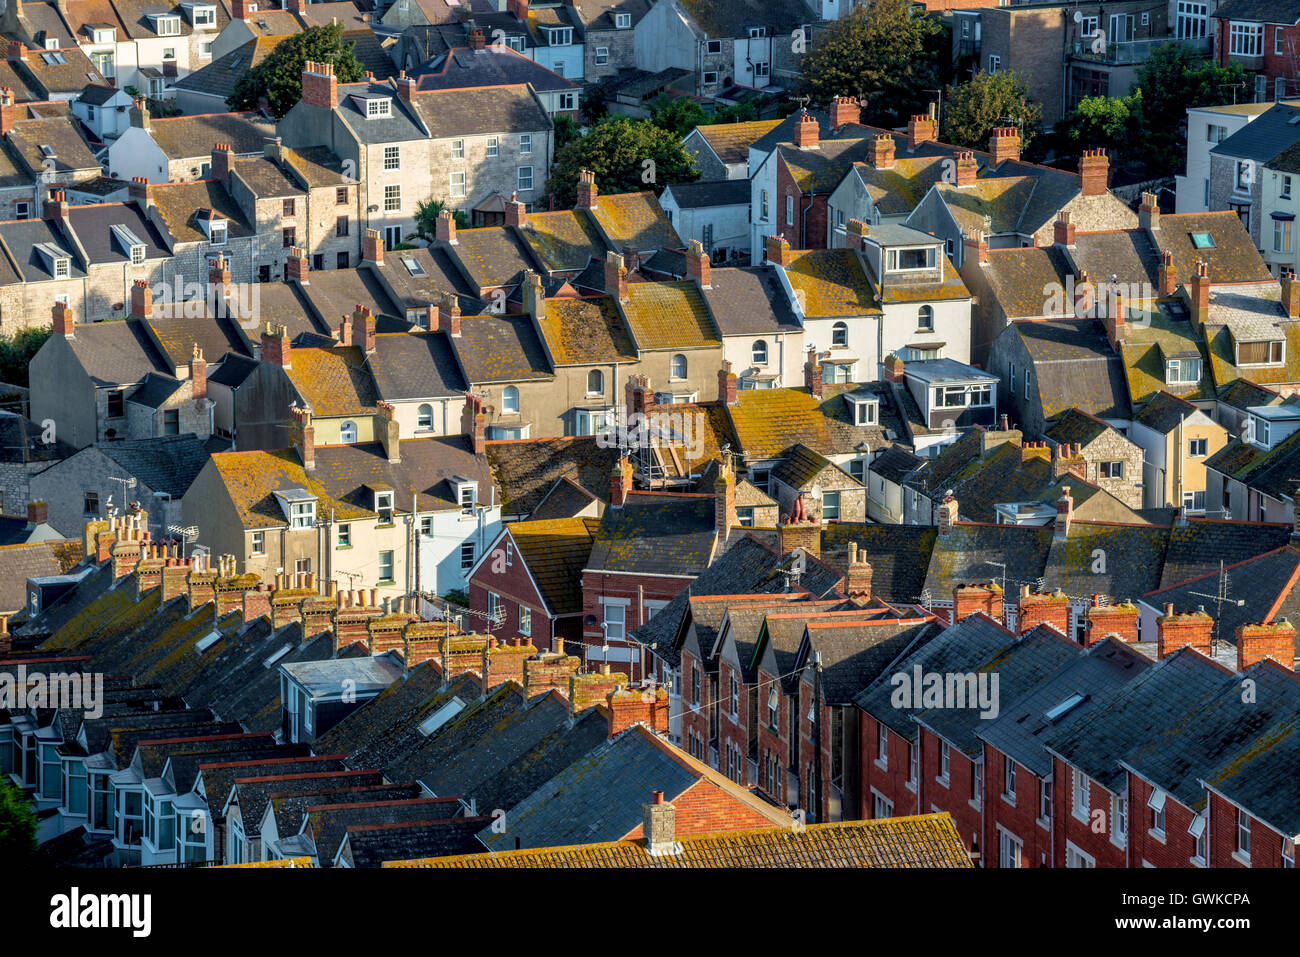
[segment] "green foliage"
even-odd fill
[[[715,110],[708,122],[713,124],[734,123],[755,121],[759,119],[759,109],[754,100],[748,100],[743,102],[721,107]]]
[[[1140,153],[1152,175],[1171,175],[1181,171],[1186,149],[1186,109],[1193,107],[1231,104],[1250,90],[1248,78],[1238,63],[1223,67],[1209,59],[1198,56],[1192,48],[1184,44],[1172,42],[1156,48],[1151,57],[1138,68],[1136,85],[1142,90],[1143,116],[1140,141]]]
[[[683,96],[669,96],[665,94],[658,97],[651,105],[651,122],[680,138],[684,137],[698,126],[707,124],[709,119],[704,109],[696,100]]]
[[[266,58],[240,77],[227,103],[231,110],[256,109],[259,98],[265,96],[275,118],[283,117],[301,98],[303,68],[308,61],[333,63],[338,83],[360,82],[365,72],[353,52],[354,43],[343,41],[343,25],[336,23],[309,29],[280,41]]]
[[[24,791],[0,777],[0,860],[10,864],[15,864],[32,855],[37,847],[37,818],[31,800]]]
[[[608,113],[608,95],[606,89],[600,85],[594,85],[584,92],[579,111],[580,116],[583,123],[589,125],[596,123]]]
[[[555,149],[557,153],[566,145],[581,136],[581,128],[578,122],[571,117],[562,115],[554,117],[554,131]]]
[[[420,239],[431,243],[436,238],[436,226],[437,220],[442,211],[448,207],[445,200],[422,200],[417,202],[417,206],[414,218],[416,226],[415,233],[407,239]],[[469,228],[469,216],[462,210],[454,210],[452,213],[457,229]]]
[[[1117,155],[1126,159],[1135,154],[1137,145],[1141,143],[1141,129],[1143,113],[1143,97],[1140,89],[1126,97],[1120,98],[1101,96],[1083,98],[1072,113],[1057,123],[1054,131],[1058,153],[1067,156],[1079,156],[1084,149],[1105,148],[1113,157]]]
[[[941,139],[951,144],[983,150],[993,129],[1004,126],[1016,126],[1021,129],[1022,149],[1029,143],[1041,117],[1041,106],[1028,100],[1028,83],[1017,71],[1007,70],[991,75],[981,70],[971,81],[948,87],[943,104],[943,130]]]
[[[470,601],[468,595],[464,590],[458,589],[449,589],[443,596],[447,602],[464,607],[469,607]]]
[[[859,4],[849,17],[835,22],[818,36],[800,61],[803,75],[798,91],[819,106],[827,106],[836,95],[855,95],[862,105],[863,123],[892,125],[923,109],[928,100],[927,89],[939,89],[939,63],[946,58],[939,49],[943,29],[937,20],[914,11],[912,0],[874,0],[869,4]]]
[[[557,152],[555,165],[546,188],[546,195],[554,199],[557,208],[572,208],[576,198],[576,190],[580,169],[593,170],[599,190],[606,194],[641,191],[651,189],[657,193],[671,183],[694,181],[699,175],[692,158],[682,147],[680,138],[648,120],[635,120],[626,116],[611,114],[582,136],[568,143]]]
[[[0,337],[0,381],[12,385],[29,386],[28,366],[31,359],[51,335],[52,327],[22,329],[9,337]]]

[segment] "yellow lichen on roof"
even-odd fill
[[[593,214],[608,238],[621,251],[622,247],[629,246],[635,250],[654,250],[666,245],[678,248],[680,241],[653,192],[642,192],[599,196]]]
[[[777,457],[795,444],[806,444],[815,448],[826,448],[830,441],[824,416],[819,401],[806,390],[782,388],[763,390],[744,390],[739,393],[737,404],[726,407],[740,447],[753,460]]]
[[[1156,308],[1143,313],[1143,322],[1126,322],[1125,337],[1120,349],[1131,400],[1135,407],[1141,405],[1163,390],[1187,399],[1212,398],[1214,391],[1210,377],[1203,374],[1196,384],[1187,385],[1166,383],[1166,361],[1171,358],[1185,355],[1205,362],[1199,338],[1188,321],[1171,318]]]
[[[628,332],[610,297],[593,299],[559,298],[546,301],[545,315],[538,324],[555,363],[559,365],[570,365],[636,361],[635,350]]]
[[[726,153],[743,148],[747,152],[749,147],[778,126],[782,120],[773,119],[700,126],[696,130],[720,158],[727,162]]]
[[[641,349],[667,349],[719,345],[720,339],[699,289],[693,281],[633,283],[628,284],[628,301],[622,305],[637,344]]]
[[[283,450],[216,453],[212,457],[212,462],[238,514],[243,528],[275,527],[288,523],[272,492],[283,489],[302,488],[317,497],[317,514],[328,514],[332,510],[337,520],[369,517],[371,513],[362,508],[331,497],[323,486],[304,471],[294,449]]]
[[[293,349],[288,376],[316,416],[360,415],[373,413],[376,399],[374,384],[361,347],[346,347]]]
[[[892,283],[885,287],[883,298],[884,303],[901,302],[924,302],[963,299],[969,298],[971,294],[960,275],[946,256],[940,251],[940,256],[943,279],[938,282],[922,282]]]
[[[550,270],[583,269],[592,257],[601,257],[606,250],[594,225],[586,213],[580,209],[529,214],[521,231],[524,238],[542,263]]]
[[[880,311],[872,284],[855,252],[850,250],[821,250],[794,251],[791,257],[791,264],[786,272],[801,310],[806,317],[877,315]]]
[[[1236,364],[1234,346],[1230,331],[1224,326],[1206,326],[1204,330],[1206,344],[1210,355],[1214,384],[1219,388],[1225,387],[1244,375],[1251,381],[1262,385],[1300,382],[1300,323],[1292,321],[1279,322],[1280,331],[1285,340],[1283,364],[1271,366],[1250,365],[1244,373]]]

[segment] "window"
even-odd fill
[[[984,790],[984,767],[983,763],[975,763],[972,767],[970,798],[971,803],[977,804],[982,801]]]
[[[1128,828],[1128,801],[1124,798],[1116,795],[1111,797],[1111,831],[1110,836],[1112,843],[1121,847],[1125,846]]]
[[[1207,140],[1209,143],[1216,144],[1227,138],[1228,132],[1226,125],[1212,124],[1207,124]]]
[[[110,418],[119,418],[124,416],[124,401],[125,391],[120,389],[111,391],[107,394],[107,416]]]
[[[1089,781],[1086,775],[1077,769],[1072,769],[1072,810],[1075,817],[1087,822],[1090,807],[1089,796]]]
[[[1189,440],[1189,457],[1205,457],[1208,452],[1208,439],[1202,438],[1198,438]]]
[[[754,365],[766,365],[768,361],[768,347],[766,341],[761,339],[755,341],[752,346],[752,361]]]
[[[894,812],[893,804],[890,800],[879,794],[873,792],[873,819],[884,819],[892,817]]]
[[[705,71],[702,76],[703,84],[707,86],[717,84],[718,75],[716,71]]]
[[[909,768],[908,784],[915,787],[918,782],[919,776],[919,745],[915,742],[909,742],[908,746]]]
[[[872,401],[860,401],[854,403],[854,425],[859,426],[868,426],[876,424],[878,407],[878,402]],[[862,466],[862,461],[858,460],[851,464]]]
[[[1200,381],[1200,360],[1192,358],[1167,359],[1166,366],[1166,382],[1171,385],[1178,384],[1194,384]]]
[[[988,73],[992,75],[996,74],[1000,67],[1000,57],[996,55],[990,55],[988,59]]]
[[[932,307],[928,305],[924,305],[920,307],[918,314],[918,330],[923,331],[930,332],[934,330],[934,311]]]
[[[1281,253],[1290,253],[1292,245],[1292,220],[1274,218],[1273,223],[1273,251]]]
[[[534,189],[534,168],[531,166],[523,166],[518,168],[517,183],[517,189],[522,192]]]
[[[785,217],[787,226],[792,226],[794,223],[794,215],[795,201],[793,195],[787,194],[785,198]]]
[[[888,249],[886,259],[886,271],[893,272],[931,270],[935,268],[937,261],[937,247],[919,247],[914,248]]]
[[[882,723],[878,724],[877,745],[877,754],[876,763],[883,769],[887,770],[888,762],[888,753],[887,749],[888,741],[888,734],[886,726]]]
[[[1283,363],[1283,340],[1274,340],[1272,341],[1237,343],[1237,365],[1273,365]]]
[[[179,409],[166,409],[163,414],[163,435],[179,435]]]
[[[458,501],[462,511],[465,514],[471,514],[475,509],[477,489],[474,484],[465,484],[460,486],[458,493]],[[509,557],[512,553],[512,546],[507,542],[507,554]],[[507,564],[511,564],[508,557]]]
[[[832,327],[831,343],[832,347],[848,347],[848,325],[843,321],[834,323]]]
[[[379,552],[379,583],[391,583],[394,579],[394,554],[392,550],[384,550]]]
[[[604,391],[604,378],[602,370],[596,369],[588,371],[586,389],[588,395],[603,395]]]
[[[778,719],[779,694],[774,684],[770,689],[767,703],[768,713],[768,724],[770,729],[777,732],[779,717]]]
[[[945,742],[940,742],[939,753],[939,772],[937,780],[946,787],[949,779],[950,765],[950,754],[949,745]]]
[[[386,170],[395,170],[400,168],[400,146],[385,146],[383,153],[383,168]]]
[[[1016,763],[1008,757],[1004,763],[1004,787],[1003,796],[1014,804],[1016,796]]]
[[[767,221],[769,214],[768,193],[766,190],[762,190],[760,195],[761,219],[763,221]]]
[[[1022,842],[1016,838],[1009,832],[999,827],[999,868],[1022,868]]]
[[[465,159],[465,143],[463,139],[454,139],[451,144],[452,159]]]
[[[1280,198],[1285,199],[1290,199],[1292,194],[1292,176],[1283,174],[1281,177],[1280,194]]]
[[[1251,820],[1248,814],[1243,810],[1238,810],[1237,816],[1236,839],[1236,851],[1239,856],[1249,858],[1251,850]]]
[[[594,61],[595,65],[604,65],[608,63],[608,57],[609,51],[607,46],[599,46],[595,48]]]
[[[199,53],[200,57],[205,58],[211,57],[213,42],[209,40],[199,42]]]
[[[350,230],[350,222],[348,216],[341,216],[336,218],[336,237],[348,237]]]
[[[1050,822],[1052,814],[1052,787],[1050,779],[1040,781],[1039,812],[1038,816],[1040,823]]]
[[[520,136],[519,151],[521,155],[530,155],[532,151],[532,134],[521,134]]]
[[[59,279],[65,279],[70,277],[70,260],[66,258],[58,258],[54,260],[53,269],[54,278]]]
[[[350,529],[350,524],[341,524],[337,526],[337,548],[351,548]]]
[[[1189,825],[1188,832],[1195,838],[1195,850],[1192,862],[1204,865],[1207,860],[1206,817],[1201,814],[1196,814]]]
[[[1283,836],[1281,853],[1282,861],[1282,868],[1287,869],[1294,869],[1295,865],[1295,845],[1293,841]],[[1198,840],[1198,853],[1201,849],[1201,845]]]
[[[213,220],[210,226],[210,244],[216,246],[225,244],[227,239],[227,223],[223,220]]]
[[[548,30],[548,42],[552,45],[568,45],[572,43],[572,28],[567,27],[563,28],[552,28]]]
[[[615,25],[617,29],[628,29],[631,25],[631,15],[627,13],[615,13]]]
[[[394,507],[394,492],[390,490],[375,491],[375,509],[380,525],[393,525]]]
[[[1152,812],[1151,825],[1150,829],[1153,834],[1162,839],[1165,833],[1166,817],[1165,811],[1166,793],[1157,789],[1152,792],[1147,803]]]
[[[130,257],[132,265],[141,265],[145,259],[145,247],[141,244],[137,244],[131,246]]]
[[[495,593],[488,592],[488,615],[494,621],[500,621],[504,620],[504,608],[503,603],[499,595]]]
[[[15,218],[19,220],[25,220],[30,218],[30,204],[26,202],[15,203]]]
[[[756,61],[753,66],[754,77],[759,78],[768,77],[770,74],[770,64],[766,61]]]
[[[513,386],[507,386],[503,389],[502,398],[502,414],[517,414],[519,411],[519,392],[517,387]]]
[[[1066,855],[1066,866],[1069,868],[1095,868],[1095,859],[1072,844],[1067,842]]]
[[[1199,38],[1206,36],[1207,4],[1188,0],[1179,0],[1177,6],[1176,37],[1180,39],[1189,38]]]
[[[670,379],[685,379],[687,376],[687,362],[686,357],[682,354],[676,354],[671,358],[670,365]]]
[[[722,44],[721,40],[708,40],[706,43],[706,52],[709,54],[720,54],[722,51]]]
[[[349,202],[348,195],[348,191],[347,187],[338,187],[336,190],[336,205],[345,205]]]
[[[83,498],[83,515],[89,516],[98,517],[100,509],[99,500],[99,496],[97,492],[85,492]]]
[[[424,430],[429,430],[433,429],[433,409],[432,405],[426,403],[420,405],[417,409],[417,429]]]
[[[296,233],[296,228],[291,226],[282,229],[282,248],[289,249],[295,245]]]
[[[472,541],[463,543],[460,548],[460,564],[462,571],[468,570],[473,566],[475,559],[475,546]]]
[[[265,531],[255,531],[251,533],[250,552],[253,555],[265,555]]]
[[[697,706],[700,704],[700,676],[698,666],[692,665],[692,703]]]
[[[434,525],[432,516],[425,516],[420,518],[420,536],[426,539],[430,539],[434,537]]]
[[[739,684],[734,673],[729,676],[729,696],[730,714],[733,719],[738,718],[739,712],[739,702],[740,698],[739,689]]]
[[[400,211],[401,207],[401,186],[396,184],[390,184],[384,186],[384,207],[385,211]],[[462,172],[462,190],[459,195],[464,196],[463,185],[464,174]],[[455,174],[453,174],[453,195],[456,195],[454,189],[454,182]]]
[[[1123,479],[1124,475],[1124,465],[1123,461],[1110,461],[1099,463],[1099,467],[1100,477],[1104,479]]]
[[[623,605],[606,602],[603,607],[604,613],[604,629],[606,641],[615,640],[622,641],[625,637],[625,621],[626,609]]]
[[[839,521],[841,512],[841,493],[838,491],[829,491],[823,492],[822,501],[822,517],[824,521]]]
[[[1254,23],[1231,21],[1229,32],[1229,53],[1234,56],[1255,57],[1262,56],[1263,42],[1263,25]]]
[[[366,108],[367,118],[386,117],[391,115],[391,101],[386,98],[367,99]]]

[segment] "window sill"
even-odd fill
[[[1188,859],[1191,866],[1199,868],[1204,868],[1208,866],[1206,861],[1204,859],[1195,857]]]
[[[917,783],[914,781],[905,781],[905,787],[911,792],[916,794],[917,788]]]
[[[873,764],[878,768],[883,771],[888,771],[887,761],[883,761],[878,758],[873,761]]]
[[[395,579],[381,579],[376,582],[377,586],[390,586],[395,585]]]
[[[1148,833],[1151,838],[1162,844],[1166,844],[1166,833],[1162,831],[1149,830]]]
[[[949,778],[945,777],[937,777],[933,780],[938,784],[947,789],[949,788]]]
[[[1017,806],[1016,799],[1014,794],[1010,795],[1003,793],[1001,796],[1003,802],[1013,808]]]
[[[1036,822],[1039,826],[1045,829],[1050,830],[1050,820],[1045,818],[1039,817]]]
[[[1233,852],[1231,856],[1233,860],[1245,867],[1250,867],[1252,866],[1250,858],[1242,854],[1242,852],[1238,850]]]

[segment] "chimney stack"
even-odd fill
[[[868,601],[872,598],[872,586],[873,570],[871,565],[865,560],[865,552],[860,552],[858,542],[852,541],[848,545],[848,558],[847,569],[843,587],[844,592],[848,597]]]
[[[702,289],[710,289],[711,281],[710,271],[711,265],[709,254],[705,251],[701,242],[693,239],[689,242],[686,258],[687,276],[695,281],[696,285]]]
[[[1190,293],[1192,312],[1198,327],[1203,327],[1209,318],[1210,292],[1210,278],[1208,274],[1208,264],[1202,260],[1197,260],[1195,264]]]
[[[978,164],[973,151],[961,151],[956,154],[956,185],[960,188],[970,187],[976,185],[978,174]]]
[[[728,406],[735,406],[738,402],[738,382],[736,374],[732,370],[732,363],[728,360],[723,360],[718,376],[719,392],[719,401]]]
[[[1061,490],[1061,495],[1057,502],[1057,513],[1055,521],[1054,538],[1058,541],[1063,541],[1068,538],[1073,518],[1073,502],[1071,494],[1071,487],[1062,485]]]
[[[830,126],[836,130],[847,124],[858,124],[860,120],[860,106],[858,100],[852,96],[837,96],[832,100],[830,115]]]
[[[582,169],[579,176],[579,182],[577,188],[576,203],[575,208],[582,209],[594,209],[597,203],[598,191],[594,171]]]
[[[444,209],[438,215],[435,226],[435,240],[457,245],[456,226],[454,216],[450,210]]]
[[[229,180],[233,154],[232,147],[227,143],[216,143],[212,148],[210,164],[212,179],[225,182]]]
[[[794,136],[794,144],[801,149],[810,149],[817,148],[819,144],[819,127],[817,122],[804,108],[801,112],[795,125]]]
[[[192,384],[192,399],[197,400],[207,397],[207,365],[200,347],[195,342],[191,359],[189,363],[189,377]]]
[[[957,499],[950,493],[945,495],[938,507],[938,532],[941,536],[950,534],[953,526],[957,523],[959,515],[959,507]]]
[[[367,228],[364,235],[362,255],[363,261],[367,261],[382,265],[384,260],[384,249],[379,229]]]
[[[725,541],[731,529],[739,524],[736,501],[735,477],[730,454],[723,452],[719,460],[718,476],[715,481],[715,526],[720,541]]]
[[[868,163],[877,170],[885,170],[892,169],[895,164],[895,155],[896,145],[893,135],[888,133],[881,133],[873,136],[868,146]]]
[[[1072,248],[1076,242],[1076,227],[1073,223],[1070,211],[1063,209],[1059,211],[1057,219],[1054,224],[1053,240],[1055,244]]]
[[[1283,270],[1280,283],[1281,289],[1281,302],[1289,318],[1293,319],[1300,318],[1300,284],[1297,280],[1294,270],[1288,268]]]
[[[437,308],[438,317],[437,322],[438,330],[450,336],[457,337],[461,336],[461,313],[456,296],[450,293],[444,293],[439,302]]]
[[[908,125],[908,147],[910,151],[915,151],[917,147],[924,143],[937,141],[937,124],[933,115],[927,114],[917,114],[910,117]]]
[[[505,225],[520,228],[524,227],[527,222],[526,204],[517,200],[517,192],[504,204],[505,220]]]
[[[1016,127],[1000,127],[993,130],[989,142],[989,151],[992,157],[992,165],[996,167],[1006,160],[1016,161],[1020,160],[1021,138],[1019,131]]]
[[[1147,231],[1160,230],[1160,211],[1156,194],[1144,191],[1141,195],[1141,203],[1138,211],[1139,227]]]
[[[329,110],[333,110],[337,105],[337,81],[333,64],[314,61],[305,61],[302,79],[301,101],[311,106]]]
[[[805,365],[805,386],[814,398],[821,399],[824,395],[824,385],[823,368],[816,353],[811,351]]]
[[[618,458],[612,470],[610,506],[621,509],[633,487],[633,469],[629,457],[624,453]]]
[[[651,804],[643,805],[643,830],[647,853],[653,857],[671,856],[680,853],[680,847],[675,837],[675,806],[670,803],[665,803],[663,790],[654,790]]]
[[[792,263],[791,248],[789,243],[782,235],[774,234],[765,237],[765,252],[766,260],[787,269]]]
[[[885,358],[884,365],[884,377],[887,382],[902,384],[905,380],[905,362],[895,353],[891,353]]]
[[[1192,647],[1206,656],[1210,656],[1214,624],[1213,619],[1202,608],[1193,613],[1175,614],[1171,603],[1165,603],[1163,615],[1158,619],[1157,655],[1159,659],[1164,659],[1186,645]]]
[[[1161,257],[1161,261],[1158,272],[1159,296],[1173,296],[1177,287],[1177,271],[1173,261],[1172,250],[1163,250]]]
[[[309,263],[304,248],[297,246],[292,246],[286,260],[286,280],[302,283],[309,282],[308,278],[309,270]]]
[[[1242,672],[1265,658],[1270,658],[1289,670],[1294,670],[1296,655],[1295,642],[1297,631],[1284,617],[1266,624],[1245,624],[1238,626],[1236,633],[1237,655],[1237,671]]]
[[[963,232],[963,240],[964,254],[968,256],[974,256],[977,263],[987,263],[989,249],[986,237],[982,231],[971,233]]]
[[[1083,152],[1079,164],[1079,169],[1081,194],[1085,196],[1103,195],[1108,192],[1109,161],[1105,149],[1090,149]]]
[[[468,392],[464,395],[466,400],[462,413],[462,431],[466,436],[474,455],[483,455],[485,451],[485,442],[486,418],[481,397],[472,392]]]
[[[622,256],[611,251],[607,253],[604,269],[604,286],[607,293],[616,297],[619,302],[626,303],[629,299],[628,291],[627,274]]]
[[[133,104],[129,111],[129,122],[131,127],[147,130],[151,129],[151,120],[146,98],[142,96],[138,96],[133,99]]]
[[[12,88],[5,87],[0,90],[0,135],[6,134],[13,129],[16,119],[16,110]]]
[[[152,291],[147,281],[142,279],[133,280],[130,302],[130,315],[137,318],[152,319],[153,314],[152,301]]]
[[[286,369],[291,368],[291,342],[286,325],[280,324],[274,324],[268,321],[264,324],[261,334],[261,360],[270,364],[279,366]]]
[[[71,310],[67,304],[60,302],[56,302],[52,309],[53,324],[53,335],[62,336],[66,339],[75,338],[75,325]]]

